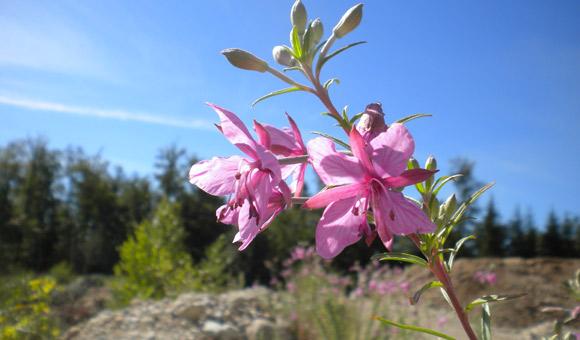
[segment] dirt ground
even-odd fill
[[[482,296],[491,294],[508,295],[526,293],[527,295],[517,299],[490,304],[492,316],[492,330],[496,329],[494,339],[540,339],[539,334],[546,335],[550,334],[554,320],[558,318],[561,320],[567,316],[563,313],[543,313],[540,308],[555,306],[573,308],[580,305],[579,301],[571,298],[569,292],[564,288],[563,283],[574,276],[576,271],[580,269],[580,259],[544,258],[527,259],[517,258],[479,258],[477,259],[460,259],[454,264],[452,278],[460,301],[464,305]],[[462,333],[459,325],[455,323],[453,312],[438,290],[432,289],[423,294],[420,302],[451,320],[443,326],[442,331],[461,338]],[[433,280],[432,274],[425,268],[418,266],[412,266],[405,273],[413,288],[418,289],[424,284]],[[474,276],[477,271],[492,272],[497,275],[497,282],[492,285],[480,283]],[[481,315],[481,308],[475,307],[471,313],[476,325]],[[567,329],[580,332],[580,322],[577,320],[569,325]]]
[[[573,277],[580,268],[580,259],[542,258],[529,259],[513,258],[478,258],[476,259],[458,259],[454,265],[452,277],[460,302],[464,305],[482,296],[492,294],[505,295],[527,293],[523,298],[490,304],[492,316],[492,334],[494,340],[528,339],[533,340],[552,335],[552,325],[555,319],[565,319],[565,313],[546,313],[539,311],[543,307],[556,306],[570,308],[580,305],[580,301],[573,299],[563,285],[565,281]],[[107,300],[111,298],[109,288],[104,286],[102,280],[98,280],[97,284],[88,278],[82,278],[72,291],[76,294],[67,294],[68,298],[63,300],[57,310],[66,324],[73,324],[84,321],[94,315],[105,307]],[[444,299],[438,289],[433,288],[422,295],[418,305],[408,308],[426,311],[431,325],[422,325],[460,339],[464,339],[465,335],[451,308]],[[410,284],[412,293],[434,279],[431,273],[425,268],[418,266],[411,266],[403,272],[404,280]],[[496,273],[497,281],[493,285],[482,284],[473,276],[479,271]],[[470,314],[473,326],[478,325],[481,314],[481,308],[475,307]],[[580,321],[576,320],[566,328],[571,331],[580,332]],[[445,322],[440,325],[433,324],[434,320],[444,317]]]

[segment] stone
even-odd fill
[[[246,329],[246,335],[248,340],[263,340],[274,339],[276,331],[275,324],[270,321],[265,319],[260,318],[252,321]]]
[[[217,322],[213,320],[208,320],[203,324],[202,331],[208,335],[216,339],[237,339],[241,338],[239,330],[235,327],[230,324],[225,324]]]

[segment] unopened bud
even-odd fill
[[[430,170],[432,171],[437,170],[437,162],[435,158],[431,155],[427,160],[425,165],[425,169]]]
[[[441,205],[440,210],[440,216],[444,215],[445,217],[445,222],[449,221],[449,220],[454,213],[457,207],[457,200],[455,195],[454,193]]]
[[[293,28],[295,25],[298,35],[301,36],[305,32],[305,28],[307,23],[307,15],[305,7],[300,0],[297,0],[294,4],[291,10],[291,21]]]
[[[310,25],[310,30],[312,31],[311,40],[314,47],[319,42],[320,42],[324,33],[324,31],[323,26],[321,21],[318,17],[317,19],[313,21]]]
[[[257,71],[263,73],[267,71],[269,67],[267,62],[248,52],[244,50],[236,48],[231,48],[222,51],[221,53],[224,55],[233,66],[243,69]]]
[[[370,132],[375,131],[383,130],[386,126],[384,119],[384,114],[382,110],[382,107],[380,103],[372,103],[367,106],[364,113],[361,117],[359,122],[359,126],[365,130]]]
[[[363,4],[361,3],[349,9],[343,16],[337,25],[334,27],[333,32],[336,38],[341,38],[356,28],[360,23],[362,19],[362,10]]]
[[[419,169],[420,167],[420,166],[417,160],[413,157],[412,156],[409,160],[409,163],[410,161],[412,167],[409,169]]]
[[[275,61],[284,66],[293,66],[293,65],[295,61],[291,54],[287,51],[285,47],[281,46],[275,46],[273,50],[273,57]]]
[[[435,220],[439,215],[440,207],[438,199],[435,197],[433,197],[430,204],[429,208],[432,221],[433,220]]]

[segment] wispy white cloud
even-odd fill
[[[186,128],[216,131],[211,121],[193,120],[189,121],[169,118],[155,115],[131,112],[126,111],[85,107],[71,106],[58,103],[0,96],[0,104],[9,105],[27,109],[53,112],[112,119],[123,120],[127,120]]]

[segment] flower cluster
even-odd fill
[[[366,140],[354,125],[349,134],[351,155],[336,150],[335,143],[329,139],[321,137],[309,141],[305,147],[300,131],[292,118],[287,115],[291,127],[282,129],[254,121],[254,129],[257,135],[257,142],[242,122],[235,114],[216,105],[209,104],[219,116],[221,124],[217,126],[227,139],[248,156],[217,157],[199,162],[192,166],[189,176],[190,182],[212,195],[228,195],[227,203],[216,211],[218,221],[238,226],[239,230],[233,242],[242,242],[240,250],[245,249],[253,239],[269,225],[276,215],[292,204],[291,195],[298,199],[303,188],[306,165],[311,164],[320,178],[328,188],[307,200],[302,207],[310,209],[326,208],[316,230],[317,253],[326,258],[334,257],[346,247],[364,237],[369,245],[377,234],[386,248],[390,249],[394,234],[432,233],[437,227],[421,209],[401,193],[401,188],[424,181],[432,176],[434,171],[423,169],[406,170],[407,162],[414,152],[414,140],[403,124],[393,124],[387,128],[383,120],[380,134],[366,134]],[[288,164],[288,159],[297,158],[308,155],[305,163]],[[371,229],[369,221],[372,217],[375,227]],[[291,178],[290,184],[285,183]]]

